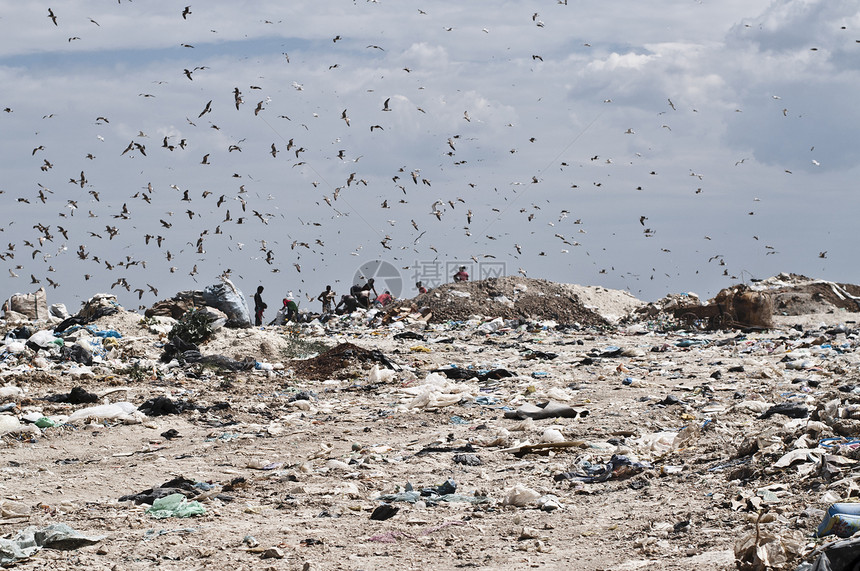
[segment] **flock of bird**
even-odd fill
[[[0,254],[11,278],[29,278],[29,284],[62,287],[55,265],[61,257],[74,256],[84,282],[108,270],[113,272],[109,288],[135,295],[140,303],[146,294],[156,299],[168,285],[151,277],[153,269],[166,267],[170,274],[186,274],[196,282],[199,264],[230,275],[241,259],[254,261],[239,277],[263,282],[262,272],[280,273],[292,265],[295,274],[277,277],[278,282],[295,283],[299,291],[312,291],[319,283],[304,283],[309,269],[333,257],[330,249],[337,246],[356,257],[390,257],[408,271],[411,260],[446,258],[425,236],[438,239],[460,232],[466,245],[453,255],[478,263],[495,259],[515,260],[518,272],[527,276],[526,260],[553,252],[564,254],[581,245],[587,232],[581,218],[569,217],[571,206],[540,202],[518,187],[542,184],[544,170],[511,182],[468,181],[467,165],[477,154],[471,129],[478,110],[463,110],[461,131],[442,136],[438,146],[443,168],[463,167],[462,186],[434,183],[427,172],[438,167],[400,165],[389,173],[390,182],[362,172],[360,160],[368,153],[383,153],[375,148],[356,154],[349,144],[351,129],[366,129],[380,139],[398,126],[381,118],[405,106],[418,117],[427,115],[425,108],[397,95],[379,97],[378,117],[351,117],[350,107],[317,110],[310,117],[338,117],[342,123],[329,154],[311,140],[308,118],[269,113],[275,107],[264,86],[235,84],[230,93],[207,93],[186,117],[182,134],[149,134],[144,127],[119,147],[111,148],[104,135],[114,142],[122,131],[114,125],[135,123],[133,117],[114,118],[94,108],[90,122],[100,130],[98,150],[81,144],[83,162],[120,161],[129,181],[140,181],[131,192],[103,185],[103,169],[86,165],[66,182],[87,194],[73,194],[57,187],[53,172],[59,162],[50,155],[59,144],[46,135],[29,152],[39,170],[34,195],[19,190],[18,206],[60,206],[54,220],[44,219],[23,230],[10,224],[8,245]],[[304,221],[284,207],[277,185],[258,182],[252,174],[240,174],[252,152],[256,162],[263,154],[280,163],[285,173],[298,169],[306,187],[294,192],[287,201],[318,205],[318,218]],[[527,226],[541,216],[546,229],[533,229],[537,237],[525,249],[500,220],[519,215]],[[236,120],[226,115],[228,106],[245,121],[263,121],[271,134],[270,139],[234,137]],[[410,214],[408,226],[389,214],[384,214],[388,229],[380,227],[370,209],[416,211],[409,203],[429,203],[426,217]],[[233,174],[214,182],[201,173],[199,186],[180,184],[178,180],[198,177],[194,168],[211,168],[216,163]],[[176,67],[176,77],[195,85],[215,64]],[[347,222],[359,226],[362,238],[345,245],[339,227]],[[47,8],[48,24],[63,29],[63,11]],[[653,238],[656,232],[646,215],[638,215],[642,235]],[[150,167],[148,162],[165,153],[172,156],[169,168]],[[611,164],[613,159],[589,154],[580,163]],[[146,88],[138,94],[140,106],[157,97]],[[175,15],[187,22],[195,17],[189,5]],[[380,201],[373,203],[358,189],[373,188]],[[564,171],[577,159],[564,159],[552,165]],[[546,23],[534,12],[530,24],[545,29]],[[678,112],[670,98],[661,114]],[[386,47],[371,43],[364,49],[382,53]],[[717,255],[708,260],[725,267],[724,256]],[[474,199],[479,189],[494,200]],[[300,93],[306,86],[294,81],[291,88]],[[46,113],[41,120],[52,121],[57,111]],[[181,49],[194,49],[192,43],[178,42]],[[543,63],[542,55],[531,54],[531,61]],[[343,41],[345,35],[336,34],[331,42]],[[176,175],[176,182],[167,184],[164,178]],[[282,53],[284,61],[290,66],[290,53]],[[402,68],[403,73],[412,74],[415,66]],[[698,183],[704,176],[690,171]],[[534,144],[537,138],[529,137],[523,143]],[[226,141],[216,148],[212,140]],[[623,134],[636,135],[631,127]],[[77,35],[67,41],[83,41]],[[594,189],[605,182],[593,181]],[[343,175],[341,183],[330,180]],[[252,239],[257,245],[245,248]]]

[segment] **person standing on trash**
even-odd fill
[[[255,326],[262,326],[263,312],[268,306],[263,302],[261,294],[264,290],[264,288],[261,284],[257,289],[253,297],[254,301],[255,321]]]
[[[330,285],[327,285],[325,290],[316,298],[322,303],[322,313],[324,314],[332,312],[332,302],[336,295],[336,293],[332,290]]]
[[[374,299],[379,296],[378,292],[375,289],[374,282],[374,278],[369,278],[366,283],[362,288],[362,290],[370,292],[371,290],[373,293]],[[368,295],[369,297],[369,292]]]
[[[466,271],[466,266],[460,266],[458,271],[453,277],[454,282],[464,282],[469,281],[469,275]]]
[[[416,282],[415,286],[420,294],[428,293],[429,289],[424,286],[423,285],[421,281],[417,281],[419,282]]]
[[[298,309],[297,305],[293,299],[292,292],[289,292],[286,298],[283,299],[283,308],[285,311],[285,321],[298,321]]]

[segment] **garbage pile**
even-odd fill
[[[430,322],[463,321],[476,316],[505,319],[542,320],[551,320],[564,325],[578,324],[584,326],[605,325],[607,320],[583,304],[578,297],[562,284],[536,279],[507,276],[472,282],[460,282],[444,284],[412,299],[396,302],[386,307],[386,314],[393,316],[411,313],[427,308]]]
[[[811,278],[796,274],[782,273],[775,276],[750,284],[751,290],[768,292],[773,299],[776,313],[788,315],[800,315],[814,313],[824,313],[842,310],[857,312],[860,308],[860,285],[839,283]]]
[[[860,386],[860,313],[843,308],[795,316],[774,314],[771,328],[705,330],[659,322],[664,312],[634,314],[610,324],[626,296],[593,290],[586,301],[594,321],[563,322],[550,315],[505,317],[474,313],[462,319],[431,320],[443,302],[429,310],[366,311],[286,326],[228,328],[228,318],[197,299],[178,317],[125,311],[110,294],[94,295],[75,316],[7,320],[0,355],[1,524],[0,563],[13,567],[36,557],[46,565],[94,568],[135,566],[136,562],[250,568],[265,559],[287,559],[295,567],[396,569],[406,560],[438,562],[439,567],[561,567],[574,558],[582,569],[851,569],[860,552]],[[473,284],[474,292],[497,286]]]

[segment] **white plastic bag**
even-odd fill
[[[127,402],[118,402],[116,403],[99,405],[82,409],[71,414],[68,419],[69,424],[81,420],[92,419],[96,421],[107,420],[119,420],[128,424],[134,424],[142,422],[146,417],[145,413],[140,412],[134,404]]]

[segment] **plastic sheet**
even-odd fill
[[[204,289],[203,295],[207,305],[214,307],[224,312],[227,317],[227,326],[234,327],[251,327],[252,323],[250,310],[242,292],[227,278],[222,278],[222,283],[209,286]]]

